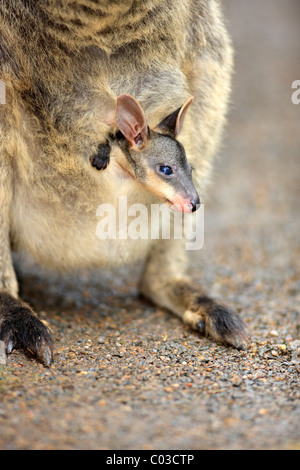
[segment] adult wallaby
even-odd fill
[[[47,366],[53,361],[53,347],[50,332],[28,305],[18,298],[18,287],[11,256],[11,250],[25,250],[46,266],[61,270],[84,266],[109,266],[144,259],[145,265],[140,287],[142,293],[160,306],[166,307],[181,317],[184,322],[219,341],[244,349],[247,345],[247,338],[241,321],[237,315],[207,296],[188,276],[188,263],[184,240],[101,240],[96,236],[97,208],[102,203],[112,203],[117,211],[120,196],[127,196],[128,204],[141,203],[148,207],[157,202],[156,188],[133,176],[132,167],[124,145],[111,145],[111,160],[105,171],[96,171],[90,162],[116,129],[114,120],[117,96],[132,95],[141,104],[149,130],[155,130],[160,123],[170,124],[176,110],[180,110],[192,95],[195,101],[186,114],[179,137],[189,162],[194,168],[194,183],[202,195],[209,177],[213,157],[218,145],[226,114],[232,66],[232,50],[217,0],[125,0],[121,1],[101,0],[1,0],[0,5],[0,80],[6,84],[6,102],[0,106],[0,339],[5,342],[8,354],[16,347],[31,351]],[[162,134],[169,135],[168,125],[159,129]],[[139,139],[130,146],[138,145]]]

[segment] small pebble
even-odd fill
[[[258,411],[259,415],[263,416],[269,413],[269,410],[265,408],[263,408]]]

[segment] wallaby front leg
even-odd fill
[[[158,240],[154,246],[148,258],[140,286],[141,293],[157,304],[170,310],[176,314],[187,324],[201,333],[211,337],[218,342],[229,344],[239,349],[247,349],[248,339],[244,326],[239,316],[230,309],[209,297],[186,273],[188,268],[188,262],[185,250],[185,246],[182,240]]]
[[[110,145],[107,141],[106,143],[100,144],[98,148],[98,150],[96,154],[90,157],[90,161],[92,166],[96,168],[98,171],[106,169],[110,161],[110,153],[111,149]]]

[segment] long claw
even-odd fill
[[[47,345],[43,345],[45,346],[41,347],[37,354],[37,357],[38,359],[44,366],[49,367],[50,367],[53,361],[53,349]]]

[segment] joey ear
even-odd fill
[[[189,97],[183,105],[171,114],[158,124],[157,129],[159,131],[171,133],[174,137],[178,136],[182,128],[187,109],[193,101],[194,99],[193,97]]]
[[[141,149],[145,146],[147,139],[148,131],[146,119],[142,107],[135,98],[128,94],[122,94],[117,98],[116,115],[116,125],[131,145],[137,150]]]
[[[179,134],[182,128],[186,114],[187,110],[194,100],[194,97],[191,97],[186,100],[186,101],[180,109],[180,110],[177,117],[175,129],[175,136],[176,138]]]

